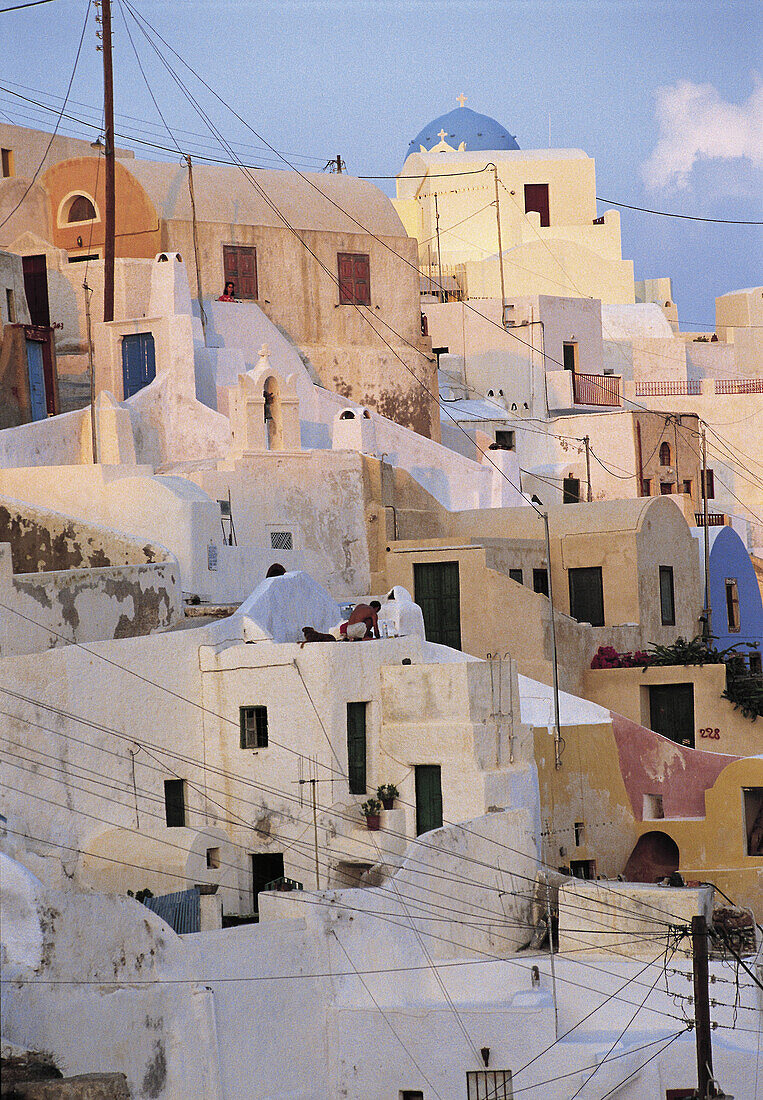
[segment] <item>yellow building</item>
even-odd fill
[[[619,214],[614,210],[597,217],[594,160],[580,149],[520,150],[514,138],[497,121],[462,105],[428,124],[410,144],[406,160],[398,176],[396,208],[408,233],[419,241],[419,259],[425,272],[437,279],[440,273],[456,281],[460,293],[471,298],[499,298],[501,291],[496,200],[497,196],[506,293],[514,295],[544,294],[599,298],[609,302],[631,303],[635,301],[633,263],[622,259]]]

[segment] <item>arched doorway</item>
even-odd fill
[[[625,881],[648,883],[655,883],[677,871],[680,863],[680,853],[677,843],[667,834],[658,830],[653,830],[643,834],[638,840],[631,853],[625,866],[624,875]]]
[[[276,377],[270,375],[265,381],[263,389],[264,403],[264,415],[267,437],[267,449],[272,450],[283,450],[283,426],[280,389],[279,383]]]

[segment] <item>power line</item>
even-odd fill
[[[25,201],[41,171],[57,133],[61,121],[64,116],[64,112],[74,80],[85,36],[92,0],[88,0],[80,38],[65,96],[61,110],[58,115],[53,133],[51,135],[39,164],[22,196],[0,224],[0,229],[2,229]],[[34,3],[47,2],[47,0],[33,0]]]
[[[763,225],[762,221],[722,219],[711,218],[674,213],[632,205],[596,196],[597,201],[603,202],[609,205],[621,207],[640,212],[672,218],[707,223],[742,225]]]
[[[8,7],[0,8],[0,14],[37,6],[47,3],[52,2],[52,0],[26,0],[28,1]]]

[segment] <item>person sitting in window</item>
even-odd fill
[[[224,293],[216,300],[220,301],[231,302],[235,301],[235,285],[233,281],[227,281],[225,284]]]

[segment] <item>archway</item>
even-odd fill
[[[282,416],[280,386],[277,378],[271,375],[265,381],[263,389],[264,403],[264,414],[267,436],[267,449],[272,450],[283,450],[283,423]]]
[[[655,883],[677,871],[680,863],[680,851],[675,841],[665,832],[655,830],[641,834],[629,857],[624,870],[625,881],[648,883]]]

